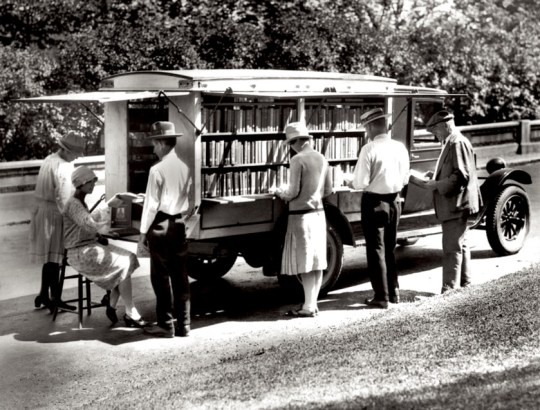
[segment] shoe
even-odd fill
[[[144,333],[148,335],[156,337],[169,338],[174,338],[175,334],[175,330],[174,327],[167,328],[167,329],[162,327],[158,325],[154,326],[148,326],[143,328]]]
[[[107,306],[106,309],[106,315],[112,323],[112,324],[116,324],[118,322],[118,318],[116,313],[116,309],[111,307],[112,306]]]
[[[400,302],[400,296],[399,291],[398,289],[394,289],[393,294],[391,294],[389,300],[390,298],[390,303],[392,303],[396,304]]]
[[[51,301],[48,297],[46,298],[45,298],[40,295],[39,295],[35,297],[34,304],[35,308],[39,308],[43,306],[44,307],[49,308],[51,305]]]
[[[388,307],[388,301],[379,300],[372,298],[371,299],[367,299],[365,300],[365,304],[371,307],[379,308],[383,309],[387,309]]]
[[[305,309],[299,309],[297,310],[290,310],[285,313],[285,316],[296,317],[308,317],[312,318],[316,316],[317,316],[318,311],[317,310],[313,311]]]
[[[125,314],[123,318],[125,323],[126,327],[131,327],[142,328],[146,326],[148,326],[149,323],[142,318],[142,317],[136,320]]]
[[[190,325],[186,325],[182,326],[179,326],[175,328],[175,336],[184,337],[188,337],[190,333]]]

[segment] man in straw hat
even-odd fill
[[[145,333],[157,337],[188,336],[190,331],[190,290],[186,267],[187,248],[185,218],[194,205],[189,203],[192,176],[188,167],[178,156],[175,149],[177,138],[183,134],[176,134],[174,123],[161,121],[152,124],[150,137],[156,154],[160,161],[150,169],[141,220],[139,247],[148,248],[150,255],[151,281],[156,297],[157,326],[144,328]],[[174,318],[177,322],[175,331]]]
[[[469,216],[478,212],[481,204],[481,195],[476,170],[473,148],[469,140],[461,134],[454,124],[453,115],[446,111],[439,111],[432,116],[427,123],[427,131],[433,133],[444,146],[438,160],[435,171],[431,179],[419,184],[433,192],[434,205],[437,218],[442,224],[442,233],[443,259],[442,266],[443,274],[442,293],[460,286],[465,287],[471,283],[470,270],[470,250],[466,244],[467,222]]]
[[[399,286],[394,251],[396,245],[397,227],[401,212],[399,193],[408,182],[409,168],[409,157],[407,149],[401,142],[391,139],[387,132],[386,118],[391,114],[385,114],[381,108],[375,108],[363,114],[360,119],[370,141],[362,147],[355,169],[352,184],[354,188],[363,190],[361,209],[362,226],[366,242],[366,252],[370,279],[374,292],[374,297],[365,301],[368,306],[379,308],[387,308],[389,302],[399,303]]]
[[[281,274],[286,275],[297,275],[303,287],[304,293],[304,303],[300,309],[287,311],[287,316],[308,317],[313,317],[318,314],[317,299],[322,283],[322,271],[327,268],[326,247],[326,222],[322,199],[332,193],[332,185],[327,162],[323,155],[313,149],[311,145],[311,137],[304,123],[295,122],[290,124],[285,128],[286,141],[297,154],[290,159],[290,179],[288,187],[276,189],[275,194],[288,202],[288,221],[282,257]]]
[[[70,131],[58,141],[59,149],[45,158],[38,174],[35,191],[35,206],[31,216],[30,231],[30,251],[33,261],[42,263],[41,287],[40,292],[35,299],[35,308],[44,306],[54,311],[55,304],[61,308],[74,310],[75,307],[66,304],[60,300],[59,269],[64,253],[63,219],[62,213],[67,202],[74,190],[71,181],[71,175],[74,169],[73,161],[83,155],[85,143],[83,137],[75,131]]]

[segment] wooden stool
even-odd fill
[[[59,300],[62,300],[61,297],[63,290],[64,281],[68,279],[77,279],[78,283],[78,296],[77,298],[64,301],[66,303],[77,302],[77,310],[71,310],[59,307],[55,307],[53,314],[53,321],[55,321],[58,313],[61,310],[65,312],[78,314],[79,322],[79,329],[82,328],[83,314],[85,308],[87,311],[87,315],[91,315],[92,308],[107,307],[108,303],[103,303],[105,296],[100,303],[93,302],[91,296],[91,287],[92,281],[78,272],[72,275],[65,276],[66,267],[69,266],[67,258],[67,250],[65,250],[62,262],[60,274],[60,291]],[[110,298],[110,291],[107,291],[108,298]]]

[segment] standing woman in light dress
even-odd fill
[[[100,239],[99,234],[108,232],[108,220],[100,220],[99,214],[90,213],[85,202],[86,195],[92,193],[97,179],[93,171],[84,165],[74,169],[71,179],[75,189],[75,193],[67,202],[64,213],[65,246],[67,250],[67,256],[70,266],[100,287],[111,292],[106,311],[107,316],[113,324],[117,322],[116,305],[121,295],[125,306],[124,320],[127,327],[142,327],[147,325],[133,304],[131,275],[140,265],[135,254],[125,249],[110,244]]]
[[[288,316],[313,317],[318,314],[317,300],[322,283],[323,270],[327,268],[326,247],[326,222],[323,204],[323,198],[331,194],[332,186],[327,161],[323,155],[313,149],[311,143],[312,139],[304,123],[297,122],[289,124],[286,128],[286,141],[297,154],[290,159],[290,177],[289,186],[275,189],[275,194],[289,203],[288,222],[282,258],[281,274],[288,275],[297,275],[303,287],[304,295],[304,303],[301,308],[287,312]]]
[[[38,174],[35,191],[35,205],[31,218],[29,239],[31,260],[42,264],[41,287],[39,294],[35,299],[35,308],[44,306],[54,312],[55,305],[64,309],[74,310],[75,306],[67,305],[59,299],[59,270],[64,251],[63,221],[62,213],[66,203],[73,192],[71,181],[71,175],[74,169],[73,161],[84,153],[84,139],[74,131],[70,132],[58,141],[59,150],[45,158]]]

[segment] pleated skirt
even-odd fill
[[[326,221],[324,212],[288,215],[288,223],[282,258],[281,274],[290,275],[296,275],[313,271],[314,270],[323,270],[327,268],[326,245]]]

